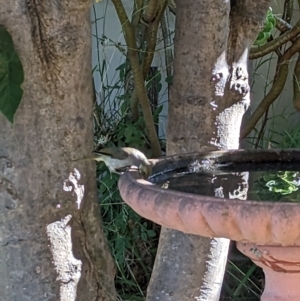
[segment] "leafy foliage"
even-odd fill
[[[222,296],[220,300],[225,301],[229,300],[236,301],[244,300],[251,301],[259,301],[262,293],[262,288],[264,285],[264,277],[262,269],[254,264],[249,258],[243,256],[243,260],[235,261],[230,261],[227,263],[226,272],[224,279],[221,296]]]
[[[23,91],[21,87],[24,77],[23,68],[20,60],[14,48],[13,42],[11,37],[7,30],[2,26],[0,26],[0,110],[9,121],[13,123],[14,116],[17,110],[23,95]]]
[[[270,7],[267,13],[263,30],[259,33],[254,43],[254,45],[259,46],[261,46],[265,44],[271,36],[272,33],[275,28],[276,24],[276,20],[272,12],[272,10]]]
[[[124,299],[132,300],[132,292],[135,292],[136,300],[142,300],[149,280],[156,252],[156,248],[159,231],[159,227],[142,218],[123,202],[117,188],[118,175],[113,174],[111,179],[104,166],[98,169],[99,180],[98,178],[99,197],[105,234],[108,240],[111,251],[117,265],[118,271],[116,281],[116,286],[119,293]]]

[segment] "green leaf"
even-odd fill
[[[272,12],[272,10],[273,9],[269,8],[265,21],[264,28],[258,35],[254,43],[254,45],[259,46],[261,46],[265,44],[270,37],[274,28],[275,28],[276,22],[276,20]]]
[[[141,235],[141,237],[143,241],[147,241],[147,237],[148,239],[146,232],[142,232]]]
[[[155,231],[151,230],[147,230],[147,233],[148,237],[155,237],[156,235]]]
[[[146,82],[146,89],[149,90],[152,86],[153,84],[152,80],[150,80]]]
[[[151,78],[154,79],[155,77],[155,81],[158,83],[161,82],[162,76],[160,71],[157,71],[153,77]]]
[[[125,130],[124,133],[126,143],[130,144],[131,143],[138,140],[141,140],[141,135],[138,129],[133,125],[128,125]]]
[[[134,134],[134,130],[135,130],[133,126],[130,125],[126,127],[124,133],[124,137],[125,135],[126,140],[131,138]]]
[[[120,70],[124,70],[126,67],[126,62],[125,62],[121,64],[115,69],[116,71]]]
[[[169,84],[172,84],[173,78],[173,76],[169,76],[165,78],[165,82]]]
[[[162,88],[162,84],[159,82],[157,85],[157,92],[159,93],[160,92]]]
[[[266,40],[267,40],[266,36],[264,32],[260,32],[257,37],[254,43],[254,45],[263,46],[261,45],[265,44]]]
[[[159,105],[155,110],[153,114],[153,115],[158,116],[160,116],[158,115],[162,112],[163,108],[163,105]]]
[[[118,260],[120,265],[124,262],[125,258],[124,258],[123,254],[125,250],[125,242],[123,237],[119,236],[116,237],[115,246],[116,253],[115,255]]]
[[[121,105],[121,111],[122,115],[124,115],[128,109],[128,103],[127,102],[123,102]]]
[[[6,29],[2,26],[0,26],[0,110],[7,119],[12,123],[16,112],[22,99],[23,93],[21,86],[24,80],[24,74],[22,65],[20,59],[15,51],[12,39],[10,35]]]

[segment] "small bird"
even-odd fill
[[[143,179],[147,179],[151,175],[152,169],[152,165],[144,154],[135,148],[125,147],[115,148],[104,148],[97,150],[93,150],[93,156],[83,158],[74,160],[74,161],[89,160],[94,160],[98,162],[103,161],[111,172],[115,173],[120,174],[119,170],[123,170],[133,166],[137,167],[139,172]]]

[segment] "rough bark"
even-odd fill
[[[0,114],[0,290],[1,300],[27,301],[58,300],[70,301],[77,300],[116,300],[116,295],[113,282],[114,266],[102,230],[97,194],[94,163],[75,163],[71,160],[87,154],[93,149],[93,135],[92,118],[93,94],[91,62],[90,1],[19,0],[9,1],[1,0],[0,12],[1,22],[11,34],[24,68],[25,76],[23,99],[15,117],[15,122],[13,126]]]
[[[169,106],[168,122],[167,155],[203,150],[224,149],[235,149],[239,147],[239,134],[242,117],[250,102],[247,63],[249,50],[261,27],[270,2],[269,0],[222,1],[200,0],[177,0],[175,39],[174,70],[174,75]],[[147,300],[207,300],[214,301],[219,300],[220,292],[227,256],[229,241],[225,239],[211,239],[185,234],[172,230],[162,229],[157,256],[151,280],[148,289]]]

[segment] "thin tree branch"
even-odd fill
[[[137,27],[140,21],[141,16],[143,8],[142,9],[143,1],[144,0],[134,0],[134,9],[132,15],[132,19],[131,23],[134,29],[134,31]]]
[[[280,94],[285,84],[288,72],[289,63],[291,58],[294,54],[300,50],[300,38],[298,38],[294,44],[285,52],[279,60],[278,64],[279,68],[278,67],[278,72],[274,81],[271,89],[269,92],[261,102],[241,132],[241,138],[245,138],[252,130],[271,104],[275,101]]]
[[[156,46],[157,34],[160,21],[165,10],[167,4],[167,0],[160,0],[157,10],[157,13],[154,20],[149,25],[146,29],[145,35],[146,39],[146,44],[147,44],[144,57],[142,63],[142,68],[143,76],[144,80],[145,80],[148,74],[154,55]],[[133,90],[131,101],[131,109],[133,113],[133,121],[137,121],[138,115],[135,113],[138,112],[138,99],[136,89]]]
[[[132,25],[134,28],[135,34],[137,41],[136,40],[139,49],[143,49],[142,45],[144,41],[145,31],[145,25],[142,21],[140,23],[143,10],[143,0],[136,0],[133,2],[135,2],[133,14],[132,19]],[[139,119],[139,114],[138,99],[136,94],[136,90],[133,88],[133,90],[131,96],[130,104],[132,116],[132,121],[135,122]]]
[[[249,55],[249,59],[255,59],[263,56],[274,51],[281,46],[296,37],[300,32],[300,19],[291,30],[287,31],[270,42],[260,47],[256,48],[252,48]]]
[[[159,25],[167,4],[167,0],[160,0],[158,7],[157,12],[155,19],[151,23],[146,30],[145,37],[146,35],[146,41],[147,45],[145,55],[142,64],[142,68],[144,77],[145,79],[149,71],[154,55],[156,46],[157,34]]]
[[[291,23],[292,18],[294,9],[294,0],[285,0],[284,6],[284,10],[282,19],[289,23]]]
[[[293,104],[295,109],[299,111],[300,111],[300,54],[298,54],[298,58],[295,65],[293,79]]]
[[[161,22],[161,27],[164,45],[165,55],[166,69],[167,77],[170,78],[173,74],[173,53],[171,48],[172,42],[169,33],[167,29],[167,23],[165,14],[163,14]],[[170,90],[170,85],[168,82],[168,90]]]
[[[159,3],[161,1],[155,0],[149,0],[148,5],[144,12],[143,17],[144,21],[148,23],[151,22],[154,18],[157,12]]]
[[[257,140],[255,144],[255,149],[257,149],[260,141],[262,139],[264,132],[268,119],[268,118],[269,106],[264,115],[264,119],[262,123],[262,124]]]
[[[275,16],[276,22],[276,28],[282,33],[283,33],[291,29],[292,27],[289,23],[282,19],[282,18]]]
[[[128,48],[128,58],[130,62],[134,79],[135,88],[139,101],[141,105],[144,117],[147,133],[151,146],[153,157],[161,157],[161,150],[153,119],[152,114],[150,103],[148,98],[143,76],[142,70],[140,65],[139,60],[138,52],[136,42],[135,32],[133,27],[129,20],[124,7],[121,0],[112,0],[114,5],[123,29],[124,33],[125,40]]]
[[[168,7],[171,12],[175,15],[176,15],[176,4],[175,0],[168,0]]]

